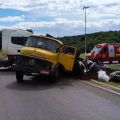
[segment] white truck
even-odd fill
[[[17,54],[19,54],[20,49],[24,46],[27,40],[27,36],[28,37],[32,35],[32,32],[28,30],[16,29],[2,29],[0,32],[0,36],[1,50],[2,54],[6,56],[6,58],[2,59],[0,59],[0,67],[6,67],[11,66],[14,62]]]

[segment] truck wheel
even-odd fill
[[[61,78],[61,73],[59,69],[60,68],[57,68],[54,75],[52,76],[51,81],[52,82],[58,82]]]
[[[110,64],[112,64],[112,61],[109,61]]]
[[[16,78],[18,83],[24,82],[23,81],[23,74],[24,76],[23,72],[19,71],[16,71]]]

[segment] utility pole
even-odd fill
[[[89,7],[90,6],[85,6],[84,5],[83,10],[85,10],[85,59],[87,57],[86,52],[86,48],[87,46],[86,41],[87,37],[86,32],[86,11]]]

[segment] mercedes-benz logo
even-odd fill
[[[34,59],[30,59],[29,62],[30,65],[34,65],[35,64],[35,60]]]

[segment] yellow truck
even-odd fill
[[[54,38],[50,37],[42,36],[37,36],[33,35],[28,38],[25,48],[24,46],[20,51],[20,53],[16,58],[16,63],[13,67],[13,68],[16,72],[16,78],[18,83],[23,81],[23,76],[26,75],[40,75],[49,76],[50,80],[55,81],[59,80],[60,78],[61,73],[64,71],[77,71],[77,73],[80,69],[78,67],[78,62],[76,62],[76,58],[78,57],[78,50],[76,47],[65,45],[60,41]]]

